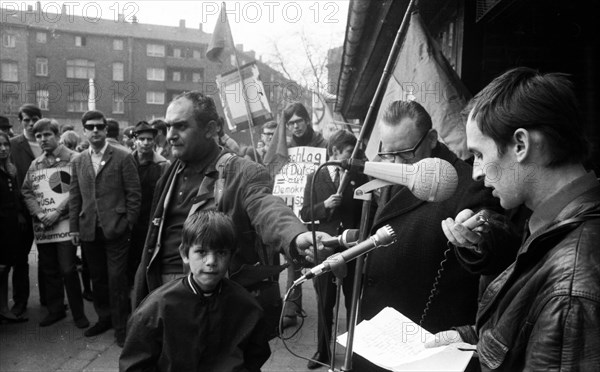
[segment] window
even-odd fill
[[[75,39],[75,46],[80,47],[85,46],[86,44],[86,37],[82,36],[76,36]]]
[[[235,53],[230,55],[230,64],[234,66],[236,65]],[[241,61],[240,60],[240,65],[242,65]]]
[[[165,55],[165,47],[164,45],[154,44],[147,44],[147,56],[162,57],[166,56]]]
[[[112,66],[112,77],[113,81],[124,81],[124,64],[120,62],[114,62]]]
[[[179,71],[173,71],[172,76],[172,81],[181,81],[181,72]]]
[[[196,83],[201,82],[202,82],[202,73],[200,72],[193,72],[192,75],[192,82]]]
[[[123,50],[124,48],[124,41],[121,39],[114,39],[113,42],[113,50]]]
[[[18,80],[18,66],[16,62],[2,62],[1,67],[1,80],[9,82],[17,82]]]
[[[37,32],[36,35],[36,41],[37,43],[41,43],[43,44],[47,43],[47,33],[45,32]]]
[[[156,81],[164,81],[165,79],[165,70],[161,68],[147,68],[147,80]]]
[[[182,56],[182,50],[179,48],[174,48],[173,51],[173,57],[177,58],[181,58]]]
[[[115,94],[113,97],[112,109],[112,113],[115,114],[123,114],[124,112],[124,96],[122,95]]]
[[[193,59],[199,60],[203,57],[201,57],[201,52],[198,50],[193,50]]]
[[[95,78],[95,62],[82,59],[76,59],[74,60],[67,60],[67,78],[88,79]]]
[[[36,76],[48,76],[48,59],[46,58],[36,58]]]
[[[4,33],[2,36],[2,45],[7,48],[15,48],[16,46],[16,36],[12,34]]]
[[[79,92],[75,92],[67,97],[67,112],[87,112],[87,107],[88,99],[87,95],[80,91]]]
[[[49,91],[47,90],[37,90],[36,93],[36,100],[38,107],[42,110],[49,110]]]
[[[163,92],[147,91],[146,94],[146,100],[147,104],[155,104],[160,105],[164,104],[165,100],[165,93]]]

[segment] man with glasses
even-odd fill
[[[30,165],[34,159],[42,155],[42,150],[35,138],[33,131],[33,126],[43,116],[40,108],[32,104],[26,104],[20,107],[18,117],[20,122],[23,127],[23,133],[11,139],[11,158],[17,169],[17,181],[20,188],[22,185]],[[26,218],[27,225],[21,240],[22,245],[18,251],[19,252],[13,267],[13,296],[14,304],[11,310],[18,318],[26,312],[30,291],[28,256],[31,249],[34,237],[33,232],[33,224],[31,216],[27,215]],[[40,302],[44,305],[45,299],[42,281],[39,288],[40,296]]]
[[[476,212],[483,208],[500,210],[490,191],[485,189],[483,182],[471,180],[471,166],[460,159],[438,140],[438,134],[432,127],[431,117],[421,105],[414,101],[394,101],[386,108],[382,120],[378,123],[381,137],[379,156],[383,161],[404,164],[412,164],[429,157],[438,157],[451,163],[457,171],[459,179],[455,195],[442,202],[427,202],[417,199],[405,186],[395,185],[382,188],[372,228],[372,232],[389,223],[399,237],[391,246],[373,250],[368,256],[361,306],[361,318],[370,319],[386,307],[393,307],[430,332],[436,332],[474,320],[477,304],[478,276],[470,274],[459,265],[441,228],[441,222],[448,217],[453,217],[467,208]],[[357,370],[377,370],[376,366],[364,366],[365,360],[357,357]],[[487,234],[483,234],[484,239],[490,238]]]
[[[89,267],[93,288],[93,301],[99,321],[83,333],[87,337],[96,336],[114,327],[117,344],[122,347],[125,339],[125,330],[129,309],[127,267],[131,231],[139,215],[141,200],[140,182],[133,157],[126,151],[112,146],[106,141],[107,131],[107,123],[103,113],[93,110],[85,113],[82,117],[84,133],[90,144],[89,151],[84,151],[73,160],[73,171],[71,183],[69,207],[70,221],[70,231],[74,245],[80,243]]]

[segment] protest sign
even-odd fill
[[[288,161],[275,176],[273,194],[282,197],[298,217],[303,204],[304,191],[306,183],[307,175],[315,171],[318,167],[326,161],[326,148],[302,146],[288,148]]]
[[[69,188],[71,177],[71,166],[50,168],[33,171],[30,176],[32,180],[32,188],[38,202],[44,213],[52,212],[56,210],[58,206],[69,198]],[[45,227],[40,221],[34,221],[34,233],[36,244],[50,243],[70,240],[69,231],[69,222],[67,218],[58,222],[49,228]]]

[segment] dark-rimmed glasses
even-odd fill
[[[381,151],[382,144],[380,141],[379,146],[378,155],[382,160],[387,161],[395,161],[397,156],[403,160],[409,160],[414,159],[416,155],[416,151],[426,138],[430,131],[428,130],[420,139],[415,146],[409,149],[396,151],[384,152]]]
[[[104,130],[106,128],[106,124],[86,124],[84,125],[83,125],[86,130],[92,131],[95,129],[99,130],[97,131],[101,131]]]
[[[286,123],[286,125],[289,129],[293,128],[296,124],[300,125],[304,123],[305,121],[304,119],[300,118],[292,121],[291,120]]]

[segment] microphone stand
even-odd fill
[[[353,343],[356,325],[360,309],[359,303],[362,289],[362,278],[366,259],[365,255],[357,257],[353,286],[350,317],[348,320],[348,334],[342,371],[352,371]],[[354,198],[363,200],[359,237],[359,241],[363,241],[368,238],[371,224],[370,217],[370,213],[372,202],[372,191],[378,188],[393,184],[392,183],[377,179],[368,182],[355,190]],[[334,341],[337,337],[337,332],[334,339]]]

